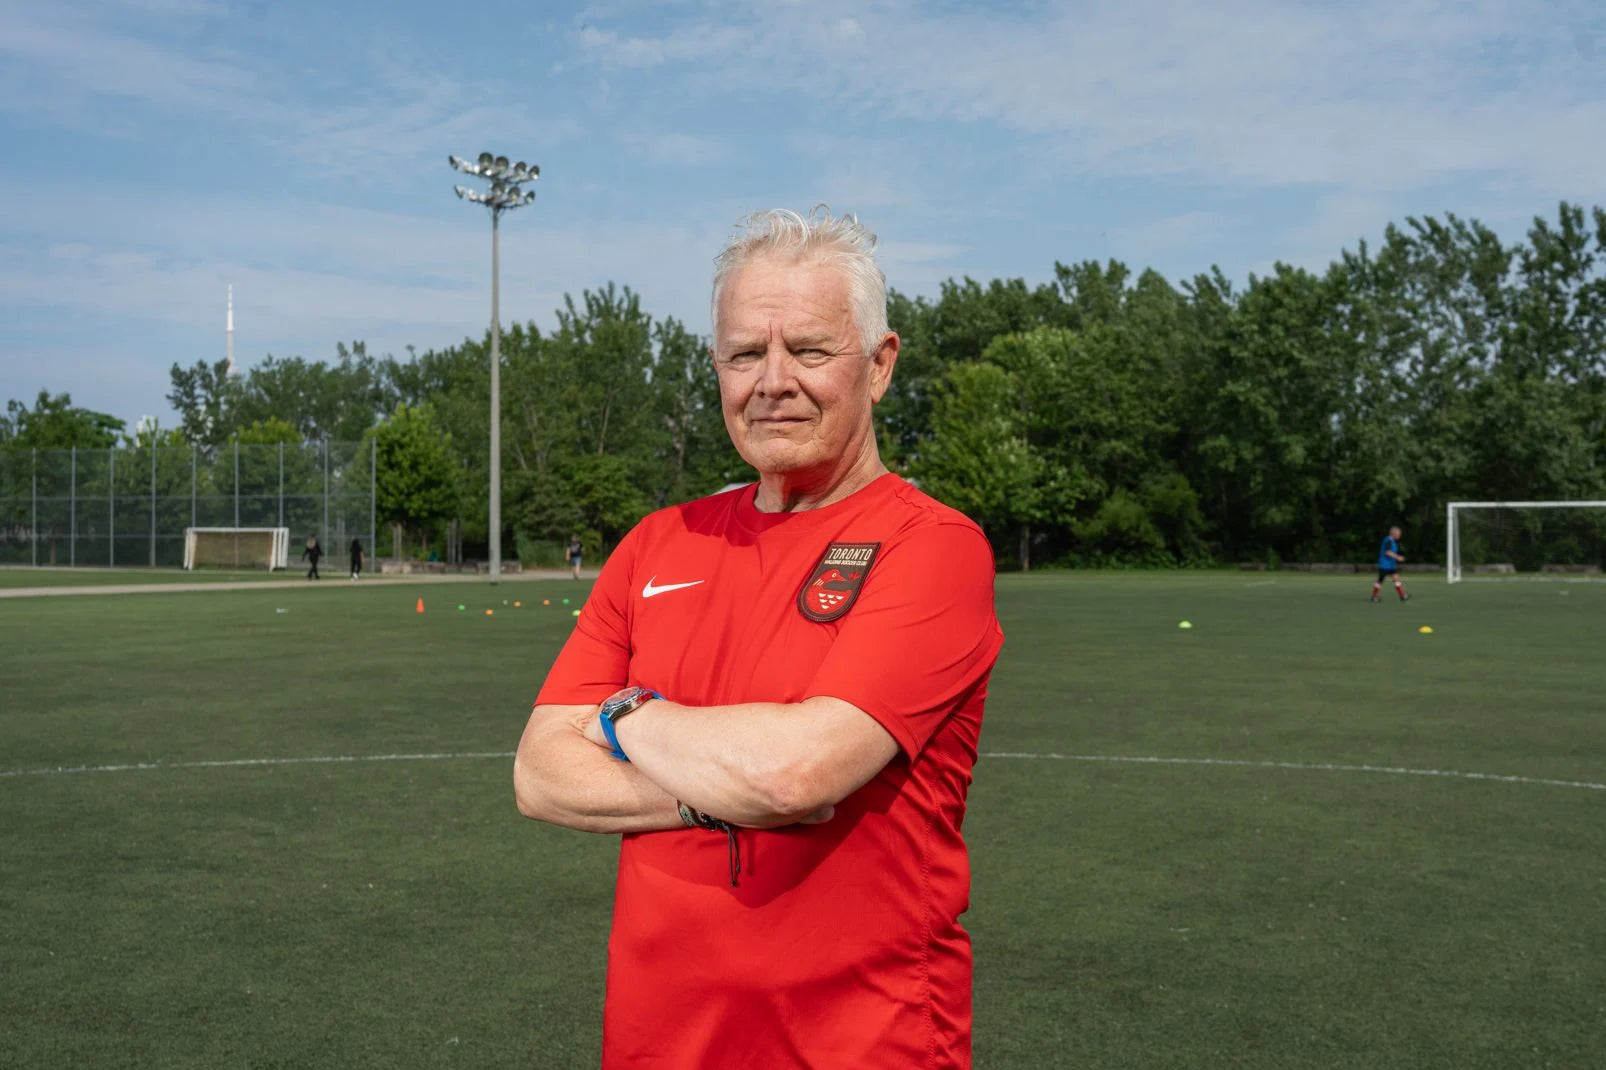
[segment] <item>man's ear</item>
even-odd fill
[[[889,388],[895,366],[899,355],[901,342],[899,336],[894,332],[888,332],[871,356],[871,403],[879,403]]]

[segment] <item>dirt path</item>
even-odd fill
[[[180,583],[167,583],[0,588],[0,599],[57,596],[75,596],[267,590],[343,586],[353,588],[378,585],[389,586],[453,584],[490,584],[486,576],[478,574],[435,575],[408,574],[391,577],[380,575],[353,582],[348,579],[332,577],[325,581],[309,581],[304,578],[276,580]],[[567,570],[551,569],[502,574],[502,583],[568,579],[570,575]],[[597,570],[582,570],[582,579],[595,579]]]

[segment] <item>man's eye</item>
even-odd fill
[[[743,351],[727,355],[724,359],[724,363],[736,365],[747,364],[751,363],[759,358],[759,354],[754,351]]]

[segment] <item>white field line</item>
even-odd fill
[[[1606,783],[1474,772],[1371,765],[1212,758],[1096,755],[1014,752],[983,752],[979,757],[991,759],[1038,760],[1095,763],[1231,767],[1274,769],[1310,772],[1340,772],[1489,781],[1606,791]],[[0,778],[189,769],[384,762],[495,759],[510,760],[514,755],[512,751],[323,756],[136,763],[0,770]]]
[[[341,573],[331,573],[328,582],[297,578],[226,581],[181,581],[73,586],[69,585],[5,588],[0,586],[0,598],[66,597],[108,595],[201,593],[222,591],[307,590],[329,590],[343,587],[354,590],[372,586],[455,585],[479,583],[490,588],[489,576],[478,574],[417,574],[375,575],[356,582],[341,582]],[[503,573],[503,581],[519,582],[570,578],[569,571],[553,569]],[[582,577],[593,578],[596,570],[582,570]]]
[[[157,762],[0,770],[0,778],[12,777],[104,773],[136,772],[181,769],[282,766],[291,765],[418,761],[438,761],[497,758],[512,759],[514,754],[510,752],[473,752],[322,756]]]
[[[1445,778],[1578,788],[1589,790],[1606,791],[1606,783],[1451,770],[1426,769],[1377,765],[1212,758],[1193,758],[1146,756],[1121,756],[1010,752],[986,752],[981,757],[996,758],[1106,763],[1235,767],[1277,769],[1296,771],[1341,772]]]

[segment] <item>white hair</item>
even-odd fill
[[[859,332],[863,353],[873,353],[888,332],[885,276],[873,260],[878,239],[851,214],[834,216],[826,205],[820,203],[805,217],[784,208],[755,212],[745,217],[715,262],[711,308],[711,318],[717,339],[720,299],[728,279],[751,260],[768,257],[839,265],[847,280],[853,321]]]

